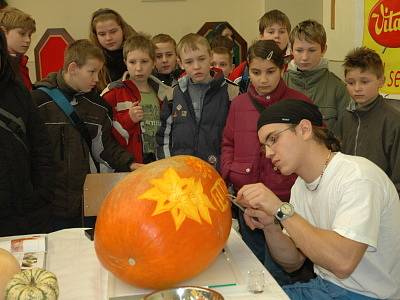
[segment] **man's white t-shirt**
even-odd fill
[[[345,237],[368,245],[367,250],[359,264],[350,277],[341,280],[327,270],[317,265],[314,268],[316,274],[325,279],[344,288],[370,297],[400,299],[400,200],[394,185],[383,171],[373,163],[364,158],[337,153],[328,165],[322,177],[318,187],[314,192],[307,189],[305,181],[299,177],[292,188],[290,202],[295,207],[295,211],[313,225],[321,229],[332,230]],[[307,186],[311,189],[315,186],[319,179]]]

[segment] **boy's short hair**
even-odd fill
[[[191,50],[197,50],[199,49],[199,45],[206,47],[206,48],[211,55],[211,48],[206,38],[198,34],[192,33],[190,33],[182,37],[177,46],[177,53],[178,57],[180,57],[182,52],[184,51]]]
[[[219,54],[223,54],[228,55],[229,59],[229,62],[232,63],[232,51],[229,49],[225,47],[214,47],[216,48],[212,48],[211,52],[214,53]]]
[[[308,42],[313,42],[318,43],[321,47],[322,52],[326,49],[326,45],[327,39],[325,30],[322,24],[314,20],[309,19],[299,23],[291,32],[289,36],[289,39],[292,46],[294,45],[294,41],[296,38],[300,40],[304,40]]]
[[[232,51],[234,44],[234,42],[229,38],[225,36],[216,36],[210,43],[210,45],[211,49],[218,48],[226,48],[231,51]]]
[[[365,47],[359,47],[350,51],[346,56],[343,64],[345,77],[350,70],[358,68],[363,72],[365,71],[369,71],[376,75],[378,79],[379,78],[383,78],[384,74],[384,65],[382,60],[380,56],[373,50],[369,48]]]
[[[281,11],[276,9],[266,12],[259,20],[259,33],[262,35],[264,33],[265,29],[273,25],[274,24],[279,24],[285,27],[286,27],[288,34],[291,30],[291,24],[289,19],[286,14],[285,14]]]
[[[89,59],[97,59],[102,62],[105,63],[105,58],[102,50],[86,39],[81,39],[73,42],[69,46],[65,51],[64,56],[64,62],[63,71],[67,71],[70,64],[74,62],[80,67],[86,64]]]
[[[13,7],[8,6],[0,10],[0,26],[4,27],[5,31],[7,32],[10,30],[17,28],[21,28],[25,30],[30,31],[33,33],[36,31],[36,25],[35,21],[31,16],[24,12],[18,9]]]
[[[155,45],[158,43],[171,43],[176,49],[176,42],[170,35],[161,33],[154,36],[151,40]]]
[[[149,57],[154,61],[155,61],[155,46],[148,35],[141,33],[140,34],[133,36],[129,37],[124,43],[123,50],[123,57],[125,61],[127,58],[128,53],[135,50],[140,50],[148,53]]]

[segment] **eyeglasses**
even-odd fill
[[[265,147],[267,147],[271,148],[277,141],[280,135],[284,132],[290,129],[294,128],[294,126],[290,126],[277,132],[269,135],[266,140],[265,143],[262,144],[262,150],[265,150]]]

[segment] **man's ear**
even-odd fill
[[[312,124],[309,120],[305,119],[302,119],[298,125],[297,128],[299,128],[299,132],[303,138],[304,139],[306,140],[311,138],[312,136]]]

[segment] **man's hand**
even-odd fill
[[[146,164],[136,163],[132,163],[130,166],[130,170],[133,171],[145,165]]]
[[[270,216],[261,210],[257,209],[247,208],[243,214],[246,224],[253,230],[256,228],[260,229],[264,229],[267,226],[274,224],[274,217]]]
[[[244,206],[252,208],[261,210],[271,217],[273,217],[280,206],[281,206],[282,202],[271,190],[266,187],[261,183],[257,183],[255,184],[251,184],[243,186],[238,192],[237,197],[237,201]]]
[[[139,102],[134,102],[130,109],[129,110],[129,115],[133,122],[136,123],[140,122],[143,118],[144,114],[142,107],[137,103]]]

